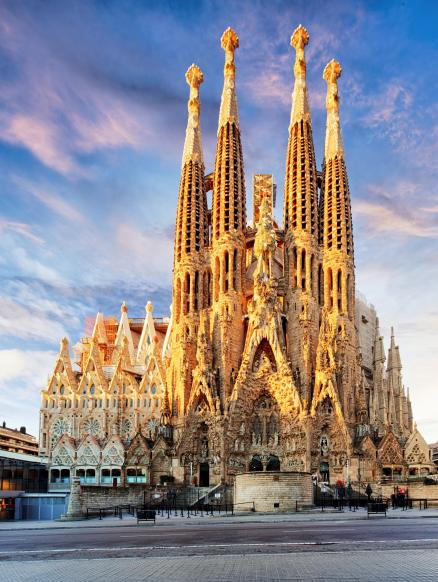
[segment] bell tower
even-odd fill
[[[291,46],[295,48],[296,54],[294,69],[295,82],[293,90],[285,178],[284,205],[285,254],[284,269],[286,288],[287,336],[288,354],[291,364],[295,383],[303,400],[305,408],[309,405],[312,395],[312,389],[318,333],[321,279],[320,252],[318,242],[318,222],[317,179],[311,120],[306,81],[306,64],[304,50],[309,41],[309,34],[303,26],[299,26],[291,36]]]
[[[355,283],[353,238],[350,196],[340,124],[339,107],[338,80],[341,74],[341,65],[335,60],[331,60],[325,68],[322,76],[327,83],[326,109],[327,113],[322,192],[320,202],[320,235],[322,247],[324,291],[324,307],[331,325],[337,334],[336,347],[336,388],[345,419],[349,423],[353,422],[356,413],[363,413],[364,403],[360,402],[360,387],[361,380],[359,366],[357,359],[357,337],[355,325]]]
[[[221,44],[225,53],[224,80],[220,109],[217,138],[217,145],[214,174],[212,204],[212,256],[211,260],[213,277],[213,341],[214,351],[213,364],[219,387],[219,393],[222,403],[232,390],[232,379],[236,374],[239,367],[243,346],[243,332],[242,317],[244,297],[244,280],[246,209],[243,159],[235,83],[236,76],[234,54],[239,45],[238,35],[229,27],[222,35]]]
[[[196,366],[196,341],[200,310],[209,303],[209,287],[210,275],[208,251],[208,215],[204,179],[204,164],[202,150],[200,122],[200,106],[199,89],[204,77],[198,66],[192,64],[186,72],[186,80],[190,88],[188,107],[188,120],[183,155],[177,210],[175,237],[173,277],[172,330],[172,365],[169,371],[170,377],[172,408],[173,413],[179,415],[184,413],[189,399],[192,381],[191,371]]]

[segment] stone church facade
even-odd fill
[[[72,360],[67,339],[63,338],[55,367],[41,398],[40,453],[49,457],[52,489],[68,488],[69,478],[75,475],[87,484],[153,484],[170,478],[177,483],[207,486],[233,482],[235,475],[247,471],[306,471],[323,481],[376,482],[424,475],[434,470],[428,447],[414,425],[410,400],[402,382],[400,353],[393,334],[386,353],[374,309],[356,296],[353,231],[348,180],[340,125],[338,83],[342,66],[332,59],[322,73],[327,85],[327,119],[324,158],[321,172],[316,166],[306,82],[305,47],[310,39],[305,27],[299,26],[290,39],[296,54],[285,176],[283,225],[277,224],[273,217],[277,191],[271,174],[255,175],[253,183],[253,225],[247,224],[243,153],[237,103],[235,53],[240,43],[234,30],[227,29],[220,40],[225,53],[224,82],[220,108],[214,171],[207,175],[204,166],[200,125],[202,71],[193,64],[185,74],[190,90],[175,230],[172,310],[169,318],[155,318],[152,303],[147,303],[145,318],[129,319],[127,306],[123,303],[119,320],[97,315],[92,333],[74,346]],[[208,209],[207,194],[212,191],[212,207]]]

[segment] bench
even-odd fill
[[[384,514],[386,518],[387,506],[388,505],[384,502],[369,502],[367,506],[367,517],[369,518],[370,513],[371,514]]]
[[[141,521],[153,521],[155,524],[156,518],[156,511],[154,510],[143,510],[139,509],[138,511],[137,509],[137,524]]]

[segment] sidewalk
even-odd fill
[[[220,515],[192,515],[188,519],[185,511],[184,517],[172,515],[171,517],[157,515],[156,526],[166,526],[181,527],[199,525],[212,525],[256,523],[306,522],[319,521],[367,520],[367,512],[362,508],[354,512],[347,509],[341,512],[330,508],[323,511],[319,509],[311,510],[305,512],[268,514],[258,513],[238,513],[233,516],[224,514]],[[122,519],[115,517],[105,517],[101,520],[94,518],[87,520],[70,522],[50,521],[22,521],[0,522],[0,533],[5,531],[58,529],[96,528],[105,527],[132,527],[137,526],[137,519],[128,514],[124,514]],[[413,509],[404,511],[400,509],[388,510],[386,519],[397,519],[438,518],[438,508],[425,510]],[[153,522],[141,522],[140,527],[154,527]],[[369,520],[378,520],[385,519],[384,517],[371,515]]]

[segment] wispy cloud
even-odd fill
[[[12,181],[18,186],[31,194],[40,202],[52,211],[62,217],[74,222],[80,222],[84,220],[83,216],[75,207],[60,196],[51,191],[51,187],[46,184],[42,185],[38,184],[19,176],[13,176]]]
[[[254,78],[248,79],[244,82],[244,87],[249,93],[253,100],[267,107],[275,107],[279,103],[285,106],[290,106],[291,102],[292,86],[291,80],[286,80],[280,72],[272,70],[261,74]]]
[[[412,143],[420,134],[419,128],[415,124],[416,120],[412,106],[415,98],[412,90],[408,87],[406,83],[399,79],[392,79],[383,86],[380,91],[366,97],[363,101],[365,102],[366,112],[362,119],[365,126],[379,133],[380,137],[387,137],[391,143],[401,149],[408,148]]]
[[[24,306],[11,299],[0,297],[0,336],[7,337],[12,337],[24,339],[38,339],[47,342],[58,342],[60,338],[66,335],[66,331],[63,325],[54,318],[54,314],[50,311]]]
[[[120,264],[125,262],[125,257],[129,255],[136,267],[137,274],[134,278],[138,278],[138,273],[147,272],[149,280],[164,281],[170,282],[173,245],[173,230],[170,232],[163,229],[149,230],[142,230],[132,224],[124,222],[117,226],[115,234],[117,254]]]
[[[413,206],[413,201],[417,200],[423,204],[428,200],[417,184],[411,182],[399,181],[393,183],[389,186],[378,184],[370,184],[367,188],[367,197],[354,201],[353,206],[354,214],[360,219],[366,219],[367,231],[376,234],[389,234],[393,237],[411,236],[416,237],[438,239],[438,217],[434,211],[436,207],[433,202],[433,195],[429,194],[430,206]]]
[[[9,349],[0,351],[0,408],[2,412],[2,419],[6,419],[8,426],[17,428],[23,425],[34,435],[38,435],[38,417],[37,412],[39,404],[39,390],[46,386],[48,374],[52,371],[56,356],[56,351]]]
[[[438,224],[432,225],[425,223],[423,213],[406,211],[402,213],[401,209],[389,208],[381,204],[363,201],[357,201],[354,206],[354,210],[355,214],[365,216],[368,220],[369,227],[375,232],[389,234],[396,236],[405,235],[430,238],[438,238]]]
[[[53,50],[51,44],[57,35],[56,24],[48,19],[44,35],[40,35],[31,12],[22,11],[19,16],[4,5],[0,11],[1,22],[0,48],[7,57],[9,67],[17,69],[20,73],[4,80],[0,89],[0,126],[2,139],[12,144],[26,148],[45,165],[64,175],[75,177],[87,176],[87,169],[82,157],[98,152],[122,148],[149,149],[153,140],[158,138],[163,125],[172,115],[168,113],[167,120],[164,111],[169,102],[165,93],[159,86],[151,87],[145,93],[146,99],[142,102],[131,88],[105,82],[107,64],[103,58],[100,63],[95,54],[78,51],[74,58],[65,50]],[[93,60],[96,68],[90,75],[90,64]],[[85,5],[80,10],[87,12]]]
[[[4,387],[6,382],[17,379],[24,380],[27,386],[34,386],[34,383],[43,385],[48,375],[48,371],[53,367],[56,354],[54,351],[28,350],[11,349],[9,350],[0,350],[0,385]]]
[[[10,221],[4,218],[0,217],[0,232],[5,231],[3,232],[9,231],[17,234],[33,243],[39,244],[44,244],[44,240],[33,232],[33,227],[29,224]]]

